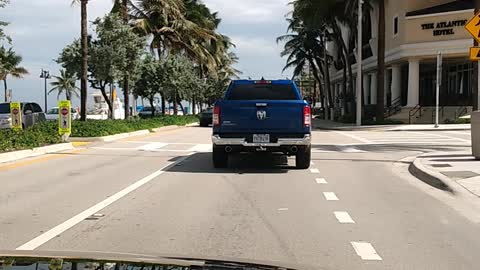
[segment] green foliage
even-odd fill
[[[163,126],[176,125],[181,126],[199,121],[196,116],[163,116],[144,119],[139,118],[127,120],[89,120],[84,122],[80,121],[72,121],[72,137],[95,137],[112,135],[127,132],[149,129],[149,130]],[[48,121],[37,124],[30,128],[18,131],[9,129],[0,129],[0,152],[4,152],[27,149],[60,143],[62,138],[58,135],[58,125],[56,121]]]
[[[3,29],[4,26],[8,26],[9,23],[4,21],[0,21],[0,41],[6,39],[9,44],[11,42],[11,38],[10,37],[6,35]],[[0,0],[0,8],[4,8],[9,2],[9,0]]]
[[[66,73],[74,75],[78,80],[81,76],[81,70],[82,56],[81,51],[80,40],[76,39],[70,44],[65,47],[61,52],[59,56],[55,61],[56,63],[60,64],[62,68],[66,70]]]
[[[62,138],[58,135],[57,124],[56,122],[45,122],[36,125],[32,127],[25,130],[18,131],[9,129],[0,130],[0,152],[5,152],[17,150],[28,149],[39,147],[51,144],[60,143]]]
[[[72,137],[95,137],[112,135],[122,133],[148,129],[152,129],[169,125],[184,125],[196,122],[199,120],[194,116],[162,116],[144,119],[112,120],[89,120],[85,122],[75,121],[72,124]]]
[[[49,94],[55,91],[57,91],[57,99],[59,98],[61,94],[65,93],[66,99],[71,101],[71,97],[74,96],[79,97],[79,93],[78,92],[79,88],[76,85],[76,78],[72,75],[74,74],[67,73],[65,69],[61,69],[60,72],[60,76],[52,76],[57,80],[50,83],[52,87],[50,91],[49,90]]]

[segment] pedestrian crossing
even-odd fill
[[[464,138],[460,138],[453,135],[439,134],[435,133],[419,132],[382,132],[362,131],[348,132],[338,131],[337,133],[344,136],[349,137],[357,141],[361,142],[365,144],[418,144],[422,145],[426,144],[445,145],[464,145],[472,143],[469,139]]]

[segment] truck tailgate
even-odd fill
[[[303,109],[306,104],[302,101],[297,101],[293,100],[285,101],[224,101],[221,107],[221,124],[219,128],[219,133],[244,133],[248,131],[248,133],[304,133],[305,129],[303,125]]]

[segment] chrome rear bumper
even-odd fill
[[[212,144],[220,146],[233,146],[256,147],[268,147],[291,146],[305,146],[311,144],[311,135],[306,135],[302,138],[279,138],[277,143],[250,143],[245,140],[245,138],[222,138],[218,135],[212,135]]]

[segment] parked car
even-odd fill
[[[213,114],[213,132],[212,136],[213,148],[213,163],[216,168],[228,167],[228,158],[231,153],[251,152],[255,153],[274,152],[296,157],[296,168],[301,169],[306,169],[310,166],[311,154],[311,109],[309,104],[303,100],[295,82],[288,80],[267,81],[263,79],[259,81],[245,80],[232,81],[225,94],[225,98],[215,103]]]
[[[58,107],[54,107],[50,109],[49,109],[46,114],[46,119],[49,120],[58,120],[59,114],[59,109]],[[71,108],[71,110],[72,120],[76,120],[80,119],[80,114],[73,108]]]
[[[199,118],[200,126],[203,127],[208,127],[212,122],[213,108],[207,108],[207,109],[203,111],[199,114]]]
[[[152,107],[150,106],[145,106],[140,110],[138,114],[141,116],[151,116],[152,114]],[[158,115],[162,113],[161,107],[157,106],[156,108],[155,106],[155,115]]]
[[[41,107],[36,103],[21,103],[22,115],[22,128],[30,127],[39,122],[46,121],[46,116]],[[10,111],[10,103],[0,103],[0,129],[11,128],[12,121]]]

